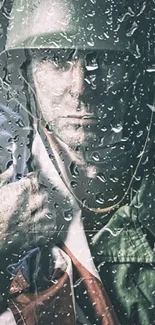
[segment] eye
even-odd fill
[[[88,71],[92,71],[98,69],[98,56],[96,52],[91,52],[93,53],[88,53],[85,57],[85,67]]]
[[[62,71],[66,71],[69,70],[73,62],[72,57],[71,59],[70,51],[66,50],[60,50],[56,52],[49,51],[51,52],[47,52],[47,51],[42,54],[45,54],[41,56],[40,59],[41,62],[50,62],[53,66],[54,69]]]
[[[65,53],[56,53],[58,54],[54,54],[50,60],[54,65],[54,66],[57,70],[66,71],[70,69],[75,60],[73,60],[71,56]]]

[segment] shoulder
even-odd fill
[[[12,109],[1,104],[0,105],[0,134],[7,133],[13,135],[14,132],[18,132],[19,129],[23,126],[24,126],[24,122],[21,118],[19,113],[13,111]]]
[[[30,147],[31,138],[30,135],[32,129],[24,120],[19,113],[14,111],[10,108],[0,104],[0,171],[3,172],[12,164],[15,163],[18,165],[19,172],[21,175],[21,164],[23,165],[22,169],[23,169],[30,154],[28,147]]]

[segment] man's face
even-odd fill
[[[34,51],[32,62],[32,72],[36,94],[37,101],[44,120],[52,130],[54,135],[73,148],[77,146],[87,146],[105,145],[118,141],[123,127],[123,120],[125,111],[128,105],[128,101],[130,94],[129,87],[132,83],[133,77],[133,64],[129,53],[124,51],[115,51],[107,50],[101,51],[61,50],[42,50]]]

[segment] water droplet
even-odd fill
[[[122,131],[123,127],[122,125],[119,125],[115,127],[112,127],[112,131],[115,131],[113,132],[118,133]]]
[[[105,262],[101,262],[97,267],[97,268],[100,273],[102,266],[104,266],[106,262],[104,261]],[[103,254],[103,251],[102,252]]]
[[[86,199],[84,197],[81,201],[84,207],[86,204]]]
[[[114,183],[115,183],[119,181],[120,180],[116,177],[112,175],[108,178]]]
[[[17,173],[16,178],[17,176],[18,181],[19,180],[22,178],[22,174],[21,173]]]
[[[104,39],[103,35],[98,35],[98,39],[100,40],[104,40]]]
[[[69,221],[71,221],[73,217],[73,209],[67,209],[69,210],[65,210],[64,213],[64,220]]]
[[[151,68],[150,66],[148,69],[145,70],[148,72],[155,72],[155,66],[153,64]]]
[[[135,58],[137,59],[141,57],[140,49],[139,48],[138,44],[136,44],[136,45],[132,52]]]
[[[54,208],[58,208],[59,206],[57,202],[54,203]]]
[[[142,3],[142,5],[138,14],[137,13],[137,17],[141,15],[144,11],[146,7],[146,2]]]
[[[107,25],[111,25],[113,22],[113,21],[112,17],[109,17],[106,21]]]
[[[94,45],[94,41],[92,39],[89,41],[87,41],[88,46],[93,47]]]
[[[106,178],[104,174],[100,172],[97,174],[97,178],[102,182],[105,183],[106,182]]]
[[[12,138],[11,136],[8,140],[8,143],[12,142]]]
[[[9,22],[11,23],[8,25],[8,31],[11,31],[14,27],[14,23],[13,22]]]
[[[17,125],[21,127],[24,127],[25,125],[22,119],[18,119],[16,122]]]
[[[115,107],[112,106],[108,107],[109,112],[110,111],[113,111],[115,109],[113,108]]]
[[[114,32],[118,32],[121,26],[119,23],[114,30]]]
[[[11,162],[10,160],[7,164],[7,170],[13,163],[12,159]]]
[[[109,201],[113,201],[112,202],[116,200],[118,197],[118,195],[115,196],[110,198],[109,197]]]
[[[25,7],[24,4],[23,6],[19,6],[16,10],[18,12],[20,12],[24,11]]]
[[[97,256],[98,254],[99,256],[105,253],[103,252],[105,251],[101,250],[97,252]]]
[[[12,244],[12,243],[11,239],[9,242],[8,240],[8,244]]]
[[[72,183],[70,183],[72,188],[75,189],[77,186],[77,182],[73,181],[70,182]]]
[[[83,280],[84,280],[82,276],[81,278],[76,281],[74,285],[74,287],[78,287]]]
[[[97,162],[100,161],[101,158],[98,152],[93,152],[92,155],[92,159]]]
[[[70,166],[70,171],[72,176],[75,178],[79,175],[79,171],[76,164],[73,162],[72,162]]]
[[[126,33],[126,34],[128,37],[132,36],[137,29],[138,28],[138,24],[135,22],[133,22],[132,26],[130,28]]]
[[[103,204],[105,201],[103,197],[103,193],[99,193],[101,192],[98,193],[95,195],[96,201],[98,204]]]
[[[103,126],[101,126],[100,130],[104,132],[108,131],[107,130],[107,127]]]
[[[91,83],[88,77],[85,77],[84,79],[90,86]]]
[[[92,11],[88,13],[89,18],[90,17],[94,17],[95,15],[95,11]]]
[[[88,31],[89,29],[89,31],[93,29],[94,25],[90,23],[87,28]]]
[[[129,11],[125,13],[118,18],[119,23],[120,22],[123,22],[128,16],[132,16],[131,17],[135,16],[135,14],[129,6],[128,10]]]
[[[135,175],[134,177],[136,181],[140,181],[141,180],[141,176],[137,176]]]
[[[19,140],[19,135],[17,135],[13,138],[14,142],[18,142]]]
[[[143,134],[143,130],[140,130],[137,134],[137,138],[141,137]]]
[[[117,270],[113,270],[112,273],[115,274],[117,273]]]
[[[95,59],[93,59],[95,60],[91,62],[91,65],[89,64],[90,65],[86,64],[85,66],[88,72],[89,71],[93,71],[97,69],[98,69],[98,65]]]
[[[109,39],[109,35],[107,33],[103,33],[103,34],[105,37],[105,39]]]
[[[134,122],[135,125],[138,125],[140,123],[137,119],[137,116]]]

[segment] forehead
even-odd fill
[[[124,54],[129,54],[130,52],[126,50],[123,50],[119,48],[114,50],[112,48],[110,51],[108,45],[106,49],[106,46],[103,50],[95,49],[88,49],[84,50],[76,48],[72,49],[61,49],[63,48],[57,49],[53,49],[49,48],[43,49],[33,49],[29,50],[29,54],[32,59],[38,59],[38,58],[42,59],[46,58],[47,59],[51,57],[60,57],[63,59],[73,59],[84,58],[88,56],[91,57],[91,56],[94,57],[100,56],[101,57],[105,56],[107,54],[111,54],[109,53],[120,55],[120,56]]]

